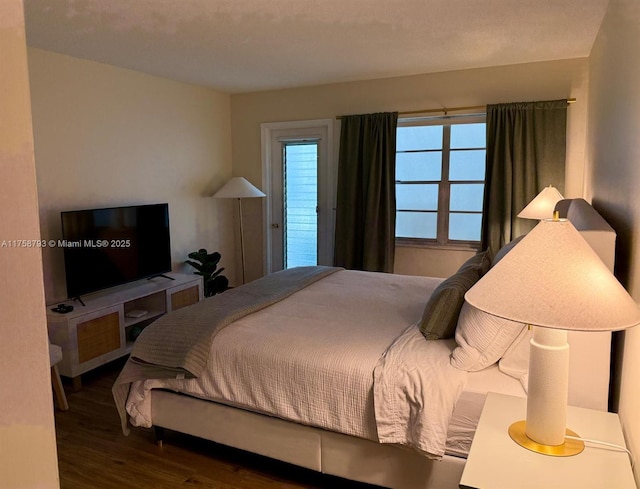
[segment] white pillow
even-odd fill
[[[455,339],[458,346],[453,351],[451,357],[451,364],[456,368],[467,371],[477,371],[487,367],[497,362],[517,338],[525,327],[522,323],[496,317],[475,308],[465,301],[463,305],[459,316],[455,334]]]
[[[530,343],[533,332],[528,328],[524,328],[520,334],[507,350],[499,361],[499,370],[506,374],[519,380],[526,393],[528,390],[528,380]]]

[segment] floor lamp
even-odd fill
[[[242,199],[247,198],[261,198],[266,196],[263,192],[254,186],[243,177],[233,177],[218,191],[211,197],[216,198],[237,198],[239,214],[240,237],[242,270],[242,283],[245,284],[245,255],[244,248],[243,225]]]

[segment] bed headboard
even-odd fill
[[[567,218],[576,228],[613,273],[615,256],[615,248],[616,234],[614,230],[598,212],[588,203],[583,199],[565,199],[557,202],[556,209],[562,217]]]
[[[611,348],[611,332],[585,332],[569,331],[568,338],[571,347],[570,362],[569,395],[569,404],[577,406],[601,410],[608,410],[610,374]],[[588,203],[583,199],[563,199],[555,206],[561,217],[566,217],[578,230],[612,272],[614,267],[616,233],[601,215]]]

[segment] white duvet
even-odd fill
[[[440,457],[444,455],[449,423],[457,401],[465,385],[467,372],[451,367],[450,355],[455,346],[455,340],[426,341],[417,327],[409,327],[391,346],[380,360],[374,372],[374,383],[375,415],[379,442],[407,445],[430,457]]]
[[[237,321],[221,331],[213,341],[206,374],[197,379],[181,380],[149,380],[133,383],[126,405],[132,425],[148,427],[152,425],[150,389],[164,388],[330,430],[377,441],[409,445],[432,456],[440,456],[444,453],[446,430],[456,397],[464,385],[464,372],[451,372],[445,367],[444,373],[433,374],[438,365],[449,364],[450,342],[427,342],[413,325],[420,319],[428,297],[442,279],[344,270],[333,274],[292,295],[287,299]],[[428,346],[435,353],[434,360],[418,361],[426,345],[438,343],[442,347]],[[397,379],[403,384],[407,379],[411,384],[393,386],[395,372],[404,372]],[[397,366],[399,361],[408,361],[409,370],[403,371]],[[412,396],[421,392],[428,394],[423,401],[416,401]],[[416,354],[399,351],[405,347],[418,349]],[[410,408],[400,408],[400,401],[404,396]],[[420,335],[412,340],[406,336],[412,331]],[[402,426],[406,418],[413,426],[409,429]],[[424,380],[419,373],[426,366],[423,373],[432,380]],[[388,400],[381,396],[389,396],[390,411],[384,408]],[[374,387],[374,369],[379,383]],[[436,389],[435,381],[445,383]],[[416,405],[422,405],[425,409],[415,410]]]

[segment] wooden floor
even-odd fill
[[[70,409],[64,412],[55,410],[61,489],[120,489],[131,488],[148,489],[198,488],[235,489],[258,489],[262,488],[311,489],[331,488],[346,489],[370,489],[375,487],[328,476],[185,435],[166,431],[163,448],[157,446],[151,429],[134,428],[127,438],[122,433],[110,390],[123,362],[115,362],[82,376],[82,390],[73,393],[69,384],[66,388]]]

